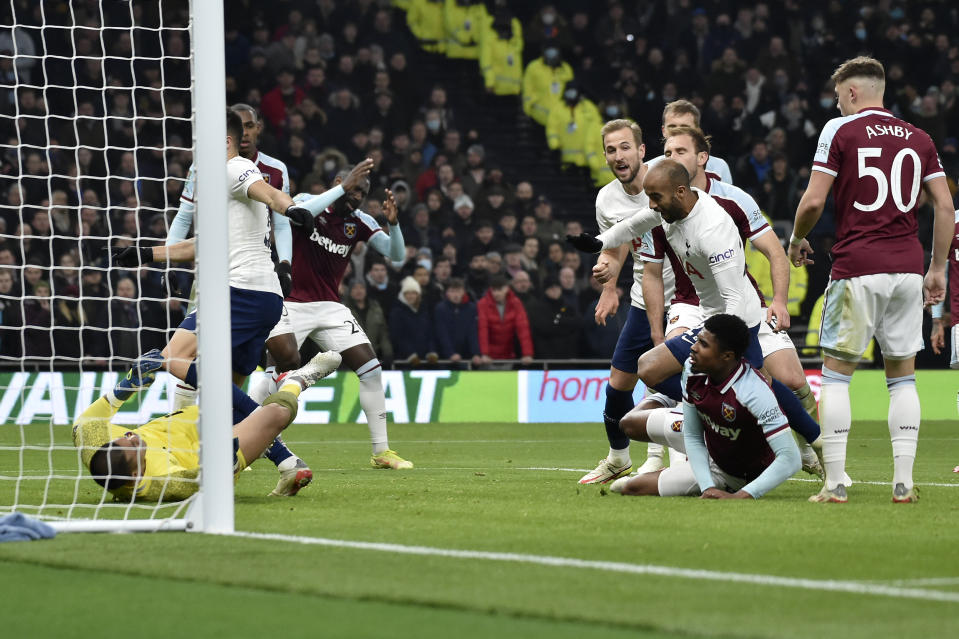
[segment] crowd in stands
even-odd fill
[[[660,154],[659,126],[664,105],[683,97],[700,106],[702,128],[713,137],[713,153],[728,161],[735,183],[752,194],[773,222],[791,223],[823,123],[838,115],[829,76],[838,62],[860,53],[873,53],[887,66],[886,102],[892,112],[930,132],[951,180],[959,174],[959,11],[952,2],[768,2],[716,0],[631,3],[610,1],[535,3],[459,0],[279,0],[266,7],[248,0],[226,3],[226,101],[257,106],[264,126],[258,148],[287,163],[293,192],[322,192],[340,169],[369,156],[376,161],[366,212],[380,219],[385,188],[397,196],[408,260],[390,264],[359,248],[341,290],[383,361],[429,362],[438,358],[480,366],[497,359],[609,357],[628,302],[628,277],[624,276],[621,313],[601,327],[592,320],[600,286],[589,276],[590,261],[564,244],[565,234],[584,231],[583,219],[566,219],[562,207],[523,174],[506,174],[470,117],[478,105],[421,71],[431,65],[452,63],[492,97],[515,102],[516,115],[543,126],[543,161],[575,167],[599,186],[610,180],[597,133],[605,119],[634,118],[646,131],[647,159]],[[186,0],[168,0],[160,10],[148,4],[64,8],[65,0],[46,2],[44,12],[28,0],[12,0],[22,27],[0,34],[0,356],[129,357],[163,342],[182,317],[186,302],[172,294],[176,280],[156,269],[106,270],[105,247],[165,238],[191,158],[190,52]],[[832,239],[829,208],[811,240],[823,256]],[[824,282],[810,275],[810,296],[818,296]],[[14,50],[49,57],[10,57]],[[112,29],[101,39],[101,17]],[[927,215],[920,231],[929,236]]]

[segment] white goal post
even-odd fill
[[[66,1],[67,14],[32,0],[0,0],[0,73],[0,189],[0,453],[0,515],[16,511],[45,520],[58,530],[87,532],[185,530],[222,533],[234,531],[228,266],[224,38],[224,8],[220,0],[157,0],[151,3]],[[163,243],[191,158],[197,174],[195,233],[197,240],[198,352],[200,467],[197,492],[185,501],[154,504],[115,499],[94,483],[71,440],[71,421],[124,374],[134,356],[168,339],[187,300],[171,298],[173,269],[154,265],[118,279],[105,258],[110,247]],[[166,413],[174,383],[162,372],[153,386],[115,416],[114,423],[137,425]],[[131,279],[134,294],[123,293],[119,279]],[[95,296],[94,279],[107,295]],[[173,67],[181,73],[177,80],[167,75]]]

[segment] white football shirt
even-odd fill
[[[610,229],[618,222],[634,215],[637,211],[648,208],[649,200],[644,190],[635,195],[628,195],[619,180],[614,180],[599,190],[595,203],[597,224],[601,233]],[[643,238],[641,233],[629,240],[633,258],[633,271],[634,281],[630,291],[631,305],[645,310],[642,292],[643,262],[640,256]],[[667,306],[673,295],[674,279],[672,269],[665,263],[663,271],[665,294],[665,302]]]
[[[230,286],[243,289],[270,292],[282,296],[282,290],[274,270],[270,249],[269,210],[266,204],[250,199],[247,195],[250,185],[263,179],[259,169],[250,160],[237,156],[227,161],[228,183],[228,220],[230,279]]]
[[[673,223],[662,222],[667,241],[683,265],[699,297],[704,319],[719,313],[731,313],[741,318],[751,327],[757,325],[763,318],[760,300],[746,274],[744,249],[739,230],[728,213],[709,195],[698,189],[691,188],[699,199],[686,218]],[[599,237],[605,248],[621,245],[625,239],[641,229],[644,233],[652,228],[650,212],[642,212],[618,224]]]

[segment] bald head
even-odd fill
[[[677,161],[669,159],[664,159],[656,164],[649,170],[645,179],[645,185],[653,181],[665,180],[665,185],[672,190],[679,186],[690,187],[690,177],[688,172],[684,166]]]
[[[689,173],[684,166],[675,160],[665,159],[655,165],[648,171],[644,181],[644,190],[649,198],[651,208],[659,213],[668,224],[686,217],[695,204],[697,197],[691,190]]]

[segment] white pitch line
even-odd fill
[[[959,585],[959,577],[941,577],[939,578],[921,578],[911,579],[891,580],[885,583],[890,585],[899,586],[932,586],[943,585],[948,586],[955,585]]]
[[[808,590],[842,592],[854,594],[959,603],[959,592],[951,592],[847,581],[823,580],[682,568],[669,566],[591,560],[543,555],[450,549],[376,542],[367,542],[252,532],[233,532],[225,535],[255,539],[398,554],[441,557],[538,565],[544,566],[589,569],[609,572],[682,578],[695,580],[783,587]]]
[[[593,469],[564,468],[562,467],[518,467],[514,470],[548,471],[569,472],[586,473]],[[916,482],[916,485],[921,486],[946,487],[959,487],[959,483]],[[857,484],[887,486],[891,483],[887,481],[866,481],[853,479],[853,485]],[[821,480],[810,478],[791,478],[787,481],[792,481],[810,483],[821,483]]]

